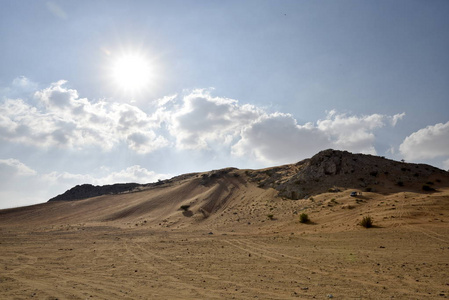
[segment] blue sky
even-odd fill
[[[108,184],[118,182],[150,182],[184,173],[228,167],[258,168],[296,162],[328,148],[379,155],[394,159],[431,164],[449,170],[449,29],[449,2],[445,1],[174,1],[0,1],[0,209],[43,202],[77,184]],[[132,75],[115,66],[120,59],[131,56],[141,58],[140,65],[149,66],[149,74],[140,76],[139,70],[131,70]],[[126,87],[126,77],[136,81],[145,76],[145,85]],[[113,77],[118,72],[125,76]]]

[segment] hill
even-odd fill
[[[207,172],[186,174],[167,180],[149,184],[121,184],[102,186],[83,185],[75,187],[43,204],[0,211],[2,223],[34,222],[38,223],[67,222],[115,222],[119,224],[144,224],[148,226],[180,228],[193,225],[215,227],[238,226],[242,223],[263,225],[269,214],[275,215],[285,227],[297,219],[296,214],[301,211],[310,211],[324,205],[325,209],[320,210],[316,217],[335,205],[336,200],[343,207],[357,207],[358,214],[346,219],[355,222],[360,212],[375,202],[367,200],[385,201],[395,195],[407,193],[419,198],[440,195],[449,185],[449,173],[428,165],[399,162],[375,156],[338,151],[329,149],[321,152],[309,159],[293,164],[257,170],[242,170],[231,168]],[[356,198],[349,196],[354,190],[361,195]],[[333,204],[328,203],[333,198]]]

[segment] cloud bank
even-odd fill
[[[65,81],[59,81],[46,88],[36,92],[33,100],[37,100],[36,104],[22,99],[6,99],[0,106],[0,137],[8,141],[42,147],[64,147],[76,149],[84,149],[94,145],[106,151],[111,149],[119,143],[125,143],[131,149],[138,153],[147,153],[167,145],[167,141],[161,136],[156,135],[154,129],[159,126],[154,120],[139,108],[128,104],[99,101],[95,103],[85,98],[79,98],[78,91],[64,87]]]
[[[79,96],[77,90],[66,88],[66,81],[62,80],[52,84],[48,87],[35,92],[33,99],[16,99],[6,98],[0,106],[0,137],[4,140],[47,148],[58,147],[82,150],[96,147],[106,152],[123,143],[136,154],[147,154],[161,148],[170,147],[180,150],[188,149],[193,150],[226,151],[231,155],[237,157],[245,157],[266,163],[283,163],[292,162],[312,155],[325,148],[332,148],[372,154],[376,154],[375,145],[375,130],[387,126],[395,126],[397,122],[403,118],[404,113],[391,116],[376,114],[360,116],[341,114],[331,110],[324,119],[299,125],[293,115],[280,112],[268,112],[266,109],[246,104],[240,104],[238,100],[221,97],[213,97],[208,90],[195,90],[182,96],[175,95],[166,97],[153,103],[153,113],[147,113],[135,105],[100,100],[95,102]],[[25,77],[21,82],[28,82]]]

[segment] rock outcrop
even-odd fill
[[[110,194],[116,194],[133,191],[137,188],[142,185],[135,183],[126,183],[122,184],[117,184],[100,186],[96,186],[89,184],[78,185],[68,190],[64,193],[57,196],[48,201],[68,201],[79,200],[98,196]]]
[[[311,158],[302,161],[294,165],[266,169],[258,172],[256,177],[261,187],[272,187],[279,191],[280,196],[292,199],[299,199],[331,190],[335,187],[364,189],[368,191],[384,188],[388,185],[395,185],[404,187],[419,186],[426,183],[431,176],[448,176],[449,173],[429,165],[400,162],[377,156],[361,154],[353,154],[349,152],[329,149],[320,152]]]

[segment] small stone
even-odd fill
[[[333,298],[333,295],[332,294],[328,294],[327,297],[329,298]]]

